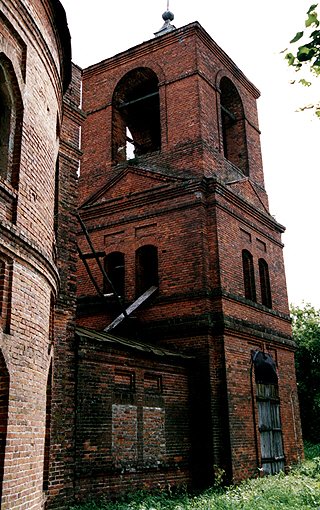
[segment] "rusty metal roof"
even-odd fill
[[[117,345],[124,348],[158,356],[179,359],[189,360],[193,359],[193,356],[190,356],[173,351],[157,346],[134,340],[113,335],[105,332],[81,327],[76,327],[76,334],[81,338],[85,338],[96,341],[109,344]]]

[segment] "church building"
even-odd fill
[[[79,185],[77,352],[76,486],[78,494],[107,492],[111,494],[130,489],[175,486],[208,487],[222,469],[226,481],[238,481],[244,478],[279,472],[302,457],[302,443],[294,364],[294,344],[292,340],[281,239],[284,229],[270,213],[264,182],[256,101],[260,93],[197,21],[178,29],[172,25],[173,13],[165,11],[163,28],[150,40],[83,70],[82,83],[83,107],[86,117],[82,127],[82,158]]]
[[[281,237],[284,229],[270,213],[264,182],[256,101],[260,93],[197,21],[176,29],[171,11],[164,12],[162,28],[149,40],[83,70],[71,63],[71,41],[65,13],[60,0],[0,0],[0,505],[2,510],[67,510],[77,501],[102,495],[112,497],[137,489],[206,488],[222,477],[225,483],[279,472],[301,459],[303,451],[294,363],[294,350],[287,296]]]

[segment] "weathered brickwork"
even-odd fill
[[[143,277],[157,287],[157,292],[133,312],[134,317],[123,321],[110,332],[141,340],[194,356],[193,368],[189,376],[189,415],[191,463],[188,467],[189,480],[193,485],[206,486],[213,482],[216,467],[225,469],[227,479],[237,481],[248,476],[258,476],[262,467],[276,469],[278,460],[267,456],[261,441],[254,352],[263,352],[265,358],[276,361],[275,406],[280,405],[282,432],[279,441],[283,466],[301,458],[302,447],[294,370],[294,346],[292,341],[282,251],[281,235],[284,230],[269,213],[262,168],[256,102],[259,92],[198,24],[194,23],[142,44],[83,71],[83,108],[87,115],[82,132],[83,155],[79,187],[80,212],[100,261],[112,275],[120,297],[119,301],[100,270],[83,233],[79,229],[78,242],[85,262],[78,265],[78,304],[77,319],[79,326],[101,331],[137,298]],[[158,459],[161,472],[162,420],[167,421],[167,406],[147,406],[142,414],[155,424],[143,432],[138,404],[132,397],[129,401],[113,403],[114,429],[114,456],[140,457],[133,444],[140,433],[145,443],[143,453]],[[145,262],[140,255],[141,249],[149,254]],[[174,476],[175,483],[182,483],[177,470]],[[126,423],[122,430],[118,423],[122,420]],[[88,276],[88,267],[95,282]]]
[[[75,370],[75,317],[76,295],[76,263],[77,259],[76,240],[77,221],[75,214],[75,205],[77,201],[77,189],[79,161],[81,154],[79,147],[79,128],[83,120],[83,114],[80,109],[81,71],[77,66],[73,65],[71,83],[64,96],[58,167],[56,171],[58,175],[56,190],[56,253],[57,265],[60,277],[60,286],[54,309],[52,344],[51,351],[53,363],[53,385],[51,409],[51,443],[48,473],[47,508],[61,509],[68,508],[74,497],[75,434],[76,381]]]
[[[214,482],[216,470],[224,469],[227,480],[236,480],[288,466],[302,457],[302,444],[294,367],[294,345],[292,341],[281,242],[282,227],[270,216],[263,175],[256,104],[259,92],[197,22],[150,40],[83,71],[71,63],[70,38],[63,8],[58,0],[21,0],[15,5],[0,0],[0,107],[2,114],[0,133],[0,478],[1,508],[11,510],[65,510],[75,501],[102,494],[114,497],[122,492],[180,485],[206,487]],[[266,432],[261,426],[263,399],[280,414]],[[264,380],[257,367],[257,352],[270,369]],[[269,436],[276,437],[280,458],[264,444]],[[92,251],[76,214],[76,204],[94,247]],[[110,324],[120,316],[117,326]]]
[[[127,491],[133,488],[148,488],[166,484],[175,485],[177,475],[181,483],[190,484],[189,468],[191,448],[190,424],[188,419],[190,402],[189,391],[189,373],[192,360],[181,355],[174,355],[163,348],[151,353],[149,348],[133,341],[121,346],[121,339],[103,334],[94,340],[94,332],[78,328],[77,333],[78,338],[77,379],[78,392],[77,425],[76,494],[78,498],[85,498],[90,493],[106,493],[116,495],[118,491]]]
[[[48,452],[50,441],[52,394],[50,370],[54,356],[53,341],[54,305],[65,275],[58,272],[56,223],[54,217],[56,210],[56,171],[59,148],[59,133],[56,126],[63,118],[63,96],[70,78],[71,69],[70,52],[70,38],[63,9],[59,1],[0,2],[0,71],[1,77],[0,98],[1,108],[0,201],[0,328],[1,370],[1,455],[0,459],[1,509],[44,509],[48,477]],[[60,336],[66,338],[66,323]],[[69,204],[70,211],[73,197],[70,193]],[[69,246],[65,258],[69,261]],[[70,316],[75,312],[68,306]]]

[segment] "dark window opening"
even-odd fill
[[[160,109],[158,79],[154,72],[150,69],[146,68],[138,68],[129,72],[121,79],[116,88],[113,97],[112,141],[113,161],[117,163],[128,160],[160,149],[161,145],[160,114]]]
[[[49,477],[50,455],[50,443],[51,421],[51,416],[52,394],[52,362],[51,362],[47,380],[46,397],[46,412],[45,435],[44,453],[43,476],[43,490],[48,490],[49,482]]]
[[[252,356],[254,367],[256,387],[256,393],[259,421],[260,444],[261,454],[261,462],[264,474],[274,474],[284,470],[284,457],[282,431],[280,413],[280,404],[278,388],[278,380],[275,362],[270,354],[265,353],[261,351],[254,351]]]
[[[120,252],[112,252],[105,257],[105,270],[118,296],[123,297],[125,293],[125,263],[124,254]],[[105,278],[104,283],[104,294],[113,294],[113,289],[109,283]]]
[[[269,308],[272,308],[271,290],[268,266],[267,262],[264,259],[260,258],[258,262],[259,266],[260,287],[261,289],[261,300],[262,304]]]
[[[255,278],[254,273],[253,258],[250,252],[246,250],[243,250],[242,253],[243,275],[244,279],[244,284],[245,298],[256,302],[256,295]]]
[[[0,326],[5,333],[10,333],[11,313],[12,286],[12,280],[13,264],[12,260],[6,258],[4,259],[0,259]]]
[[[4,471],[5,457],[6,446],[7,430],[8,417],[9,395],[9,389],[10,379],[5,360],[0,349],[0,502],[2,497],[2,491]]]
[[[248,156],[245,123],[243,105],[240,96],[236,88],[228,78],[222,78],[220,85],[221,93],[221,97],[220,101],[221,107],[222,134],[224,155],[227,159],[241,170],[245,175],[249,175]]]
[[[7,173],[9,164],[10,144],[11,124],[12,102],[11,96],[7,81],[2,67],[0,64],[0,170],[0,174],[3,178],[7,178]]]
[[[22,127],[22,100],[17,80],[11,63],[4,55],[0,53],[0,177],[10,182],[13,186],[17,186],[20,161],[20,150]]]
[[[139,248],[136,252],[136,295],[138,296],[142,294],[151,287],[159,285],[158,270],[158,252],[156,247],[152,245],[146,245]]]

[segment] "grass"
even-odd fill
[[[273,476],[248,480],[239,485],[224,489],[220,488],[214,488],[206,491],[199,495],[182,494],[174,496],[167,493],[150,494],[138,493],[124,499],[113,502],[104,501],[98,502],[91,502],[70,508],[70,510],[309,510],[313,509],[320,510],[320,445],[307,444],[305,452],[306,459],[301,465],[293,468],[286,476],[283,472]]]

